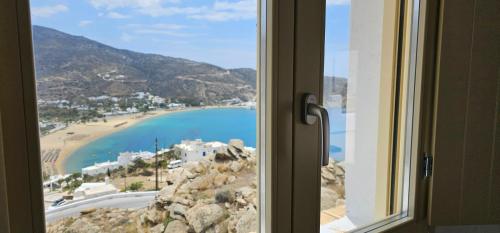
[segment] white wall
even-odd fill
[[[382,32],[384,5],[384,0],[372,0],[368,1],[355,0],[351,2],[351,22],[349,74],[346,128],[347,128],[346,141],[346,158],[345,162],[346,174],[345,186],[346,190],[347,217],[356,225],[363,225],[374,221],[376,206],[377,159],[379,128],[380,90],[382,46]]]

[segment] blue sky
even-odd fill
[[[256,63],[256,0],[31,0],[32,24],[50,27],[70,34],[81,35],[114,47],[148,53],[153,53],[211,63],[226,68],[250,67],[255,69]],[[347,60],[345,55],[348,48],[349,18],[349,0],[327,0],[327,18],[325,64],[325,73],[329,75],[333,74],[344,77],[347,73]]]

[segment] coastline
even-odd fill
[[[56,174],[65,174],[65,169],[64,164],[69,156],[78,149],[93,141],[116,132],[123,130],[143,121],[173,113],[205,109],[220,108],[228,108],[241,107],[239,106],[205,106],[203,107],[192,107],[174,110],[157,110],[145,113],[138,113],[122,115],[107,117],[105,122],[101,120],[84,124],[80,123],[74,123],[65,128],[49,134],[45,135],[40,138],[40,144],[43,158],[45,152],[58,151],[58,156],[56,160],[50,164],[45,164],[42,166],[51,166],[51,169],[54,169]]]

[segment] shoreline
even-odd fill
[[[102,119],[97,122],[83,123],[74,123],[65,128],[49,134],[40,137],[40,144],[42,155],[42,166],[46,167],[49,166],[55,174],[65,174],[65,163],[69,156],[82,147],[96,140],[109,135],[128,128],[146,120],[148,120],[173,113],[218,108],[241,108],[241,106],[206,106],[202,107],[192,107],[174,110],[157,110],[146,113],[136,113],[106,117],[106,123]],[[45,154],[49,154],[53,151],[57,151],[58,155],[56,160],[49,163],[43,162]]]

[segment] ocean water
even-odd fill
[[[117,160],[116,159],[120,152],[131,151],[149,151],[154,152],[155,148],[155,138],[158,138],[159,148],[166,148],[181,142],[181,140],[190,139],[188,140],[201,139],[204,141],[216,141],[227,142],[231,139],[235,138],[242,139],[247,147],[255,147],[256,143],[256,110],[240,108],[213,108],[173,113],[149,119],[122,130],[96,140],[80,148],[68,157],[65,164],[66,173],[81,171],[81,168],[100,162]],[[330,152],[333,158],[337,160],[343,160],[343,150],[345,142],[345,118],[340,109],[329,109],[331,126],[331,148]]]

